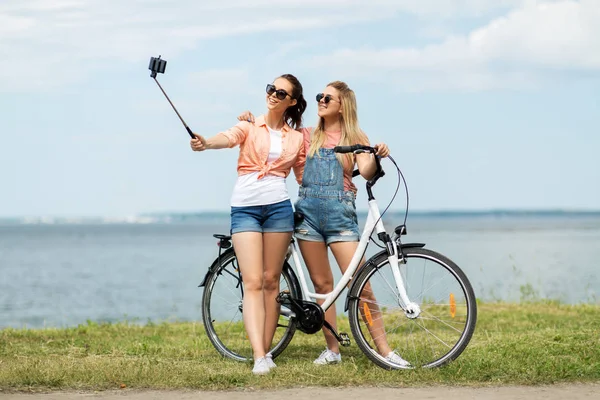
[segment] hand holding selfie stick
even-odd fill
[[[171,105],[174,110],[186,129],[191,138],[194,139],[196,138],[191,129],[187,125],[169,98],[156,78],[158,73],[164,73],[166,68],[166,60],[163,59],[162,60],[160,54],[158,58],[151,57],[150,62],[148,69],[151,70],[151,76],[155,81]]]

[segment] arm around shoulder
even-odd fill
[[[301,185],[306,161],[306,154],[305,149],[304,140],[302,140],[295,163],[293,167],[295,177],[298,184]]]
[[[302,138],[298,149],[298,153],[296,157],[296,161],[293,167],[294,171],[294,175],[296,178],[296,182],[298,182],[298,185],[302,185],[302,177],[304,174],[304,167],[306,164],[306,151],[304,143],[304,138]]]

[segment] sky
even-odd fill
[[[166,73],[157,77],[191,129],[208,137],[235,125],[237,115],[247,109],[258,115],[266,111],[264,87],[281,74],[292,73],[301,80],[309,104],[303,122],[309,127],[317,123],[315,95],[333,80],[345,80],[356,93],[360,124],[373,143],[387,143],[408,184],[411,210],[565,209],[574,210],[600,210],[600,1],[462,0],[289,0],[283,1],[261,0],[1,0],[0,9],[0,217],[59,216],[122,216],[160,212],[227,211],[236,175],[238,148],[198,153],[190,151],[188,134],[146,69],[151,56],[167,59]],[[382,207],[390,203],[398,178],[390,161],[383,161],[387,173],[374,191]],[[364,183],[355,177],[359,192],[357,208],[366,209]],[[296,198],[297,186],[292,173],[287,183],[292,200]],[[392,211],[405,209],[404,197],[401,193],[391,206]]]

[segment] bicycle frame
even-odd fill
[[[457,265],[445,256],[425,248],[423,243],[402,243],[401,236],[406,234],[405,225],[398,225],[390,235],[386,232],[378,205],[372,192],[373,186],[384,174],[377,157],[377,172],[367,181],[368,213],[361,235],[348,267],[331,292],[322,294],[309,291],[307,275],[303,267],[298,245],[294,239],[290,241],[282,274],[289,289],[279,293],[276,300],[281,304],[280,313],[289,319],[289,323],[277,324],[285,330],[272,349],[273,358],[281,354],[290,342],[297,329],[309,335],[327,328],[343,347],[351,344],[348,333],[339,332],[324,319],[324,312],[330,309],[347,287],[346,306],[350,328],[359,347],[367,357],[377,365],[386,369],[404,369],[418,367],[437,367],[457,358],[466,347],[474,331],[476,320],[476,299],[472,288],[465,275]],[[206,286],[202,302],[203,322],[209,338],[220,354],[241,361],[250,360],[247,346],[240,342],[240,331],[229,331],[229,327],[240,322],[244,293],[239,266],[231,244],[231,236],[214,234],[219,241],[219,256],[212,264],[200,286]],[[386,249],[378,252],[361,264],[371,238],[375,232]],[[225,331],[218,330],[216,317],[220,304],[232,315]],[[360,145],[335,147],[334,151],[342,153],[368,151],[373,153],[375,149]],[[236,288],[228,290],[233,296],[213,296],[216,281],[232,276],[218,290],[227,290],[232,283]],[[423,301],[423,315],[420,305],[408,298],[407,289],[411,290],[412,299]],[[222,264],[221,253],[226,248],[226,262]],[[444,287],[436,287],[444,279]],[[404,323],[403,318],[414,321]],[[216,312],[213,316],[213,299]],[[383,314],[388,315],[386,324]],[[411,272],[407,270],[409,261]]]
[[[303,300],[317,299],[324,300],[321,306],[324,311],[328,310],[341,294],[357,271],[365,253],[371,236],[374,230],[379,234],[386,233],[378,205],[375,199],[369,200],[369,209],[367,219],[357,248],[348,268],[334,288],[333,291],[326,294],[319,294],[310,291],[307,284],[307,280],[300,261],[299,252],[295,240],[291,243],[288,250],[287,259],[291,258],[299,278],[302,292]],[[399,291],[400,297],[405,306],[412,303],[408,298],[404,285],[404,282],[398,267],[399,260],[398,255],[398,247],[394,241],[391,241],[393,248],[388,259],[392,268],[397,287]],[[289,310],[282,310],[282,314],[286,314]]]

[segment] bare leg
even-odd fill
[[[277,303],[276,299],[280,291],[280,277],[286,253],[291,240],[292,233],[263,233],[263,257],[264,261],[263,284],[263,290],[265,309],[264,347],[267,352],[270,349],[275,331],[278,323],[280,311],[280,305]]]
[[[361,314],[380,354],[386,357],[391,351],[386,336],[381,314],[370,284],[366,284],[364,291],[361,294],[361,299],[368,300],[368,302],[359,304]],[[358,246],[358,242],[338,242],[330,244],[330,246],[342,273],[345,273]],[[368,308],[370,314],[369,318],[365,318],[364,304],[368,304]],[[361,261],[361,265],[365,262],[364,257]]]
[[[265,309],[263,294],[263,234],[259,232],[242,232],[231,235],[233,242],[236,254],[242,274],[244,287],[243,310],[243,319],[246,331],[252,347],[254,358],[257,359],[265,356],[266,352],[264,345]]]
[[[298,243],[316,293],[321,294],[330,293],[333,289],[333,276],[329,262],[327,246],[324,242],[318,242],[298,240]],[[329,330],[324,327],[323,331],[327,344],[327,348],[334,352],[339,353],[339,343]],[[325,320],[337,331],[336,312],[336,308],[334,303],[325,314]],[[316,303],[322,304],[323,300],[318,299]]]

